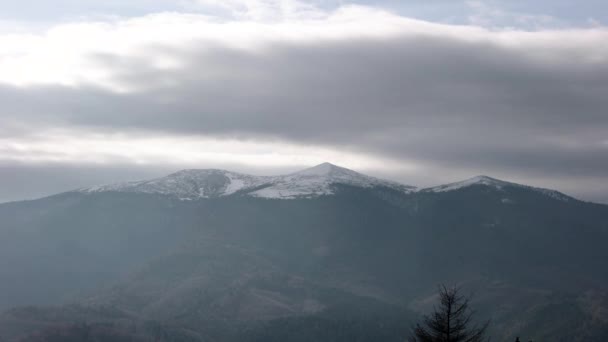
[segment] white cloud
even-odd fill
[[[323,17],[300,17],[296,20],[283,21],[276,23],[258,22],[254,14],[237,19],[228,19],[195,14],[171,13],[159,13],[142,17],[104,22],[82,22],[57,25],[40,34],[0,34],[0,82],[17,86],[44,85],[54,84],[73,87],[82,85],[97,86],[121,92],[132,90],[140,85],[116,83],[113,77],[117,71],[99,61],[95,56],[110,56],[115,60],[126,58],[137,59],[139,64],[147,65],[152,69],[177,68],[181,65],[179,57],[160,53],[150,53],[149,48],[154,47],[188,49],[195,43],[199,50],[204,50],[206,45],[212,47],[221,46],[240,49],[254,49],[268,43],[280,41],[318,41],[370,36],[383,36],[400,31],[400,19],[384,12],[365,8],[351,7],[328,13]],[[286,1],[285,13],[301,13],[301,8]],[[254,0],[247,9],[257,13]]]
[[[236,15],[230,18],[180,13],[159,13],[136,18],[97,22],[80,22],[57,25],[39,34],[0,34],[0,83],[24,87],[32,85],[92,86],[122,92],[146,89],[151,84],[137,84],[117,80],[122,61],[136,60],[139,67],[147,67],[151,70],[179,69],[184,63],[184,55],[179,54],[185,50],[203,51],[207,48],[223,47],[255,51],[276,42],[305,44],[358,39],[388,39],[397,36],[441,37],[470,42],[484,42],[516,49],[521,54],[551,59],[572,58],[575,49],[582,52],[574,57],[594,59],[602,63],[606,58],[606,49],[602,43],[608,35],[603,27],[584,30],[554,30],[534,32],[511,30],[492,31],[476,26],[464,26],[437,24],[403,17],[370,7],[356,6],[344,6],[332,11],[323,11],[313,6],[290,0],[199,0],[210,6],[225,8]],[[480,12],[471,21],[479,25],[488,17],[513,16],[491,8],[478,1],[469,1],[470,5]],[[117,63],[109,63],[95,56],[107,56]],[[527,21],[526,16],[516,20]]]

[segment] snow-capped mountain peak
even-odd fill
[[[285,199],[308,198],[334,194],[336,185],[340,184],[364,188],[379,187],[385,187],[404,192],[412,192],[415,188],[398,183],[367,176],[351,170],[328,163],[324,163],[292,174],[280,176],[256,176],[216,169],[190,170],[183,170],[164,177],[146,181],[123,183],[89,188],[78,191],[89,193],[98,192],[121,192],[158,194],[171,196],[186,200],[227,196],[235,194],[239,194],[262,198],[276,198]]]
[[[349,169],[334,165],[330,163],[323,163],[316,166],[284,176],[277,178],[273,185],[259,190],[252,193],[252,196],[268,198],[297,198],[316,197],[326,195],[330,195],[335,193],[335,185],[345,185],[364,188],[381,187],[389,188],[404,192],[411,192],[416,188],[398,183],[380,179],[362,174]]]
[[[257,176],[216,169],[198,169],[182,170],[164,177],[150,180],[115,184],[82,189],[77,192],[92,193],[107,192],[140,193],[165,195],[184,200],[191,200],[238,195],[272,199],[286,199],[311,198],[335,194],[341,185],[362,188],[381,188],[390,189],[404,193],[421,192],[441,193],[459,190],[475,186],[482,186],[501,191],[510,188],[526,189],[538,192],[558,200],[568,201],[572,198],[557,191],[533,187],[505,181],[486,176],[478,176],[462,181],[419,190],[414,187],[365,175],[352,170],[328,163],[325,163],[293,173],[279,176]]]
[[[143,193],[169,195],[182,199],[189,200],[200,198],[220,197],[233,194],[240,191],[249,190],[272,182],[272,177],[262,177],[254,176],[222,170],[214,169],[193,169],[189,170],[182,170],[164,177],[145,181],[123,183],[89,188],[81,190],[81,192],[114,192]]]
[[[442,192],[451,191],[460,189],[475,185],[481,185],[490,186],[499,189],[507,185],[516,185],[515,183],[511,183],[496,179],[488,176],[481,175],[466,180],[447,184],[425,189],[422,191]]]
[[[484,186],[493,188],[497,190],[502,190],[507,187],[511,187],[535,191],[556,199],[563,201],[570,201],[572,198],[557,191],[548,189],[540,188],[509,182],[486,176],[481,175],[466,180],[433,187],[420,190],[422,192],[433,192],[437,193],[442,192],[446,192],[458,190],[474,186]]]
[[[338,174],[359,174],[356,172],[348,169],[326,162],[309,168],[294,173],[291,175],[308,176],[328,176]]]

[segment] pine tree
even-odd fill
[[[412,335],[409,340],[411,342],[481,342],[485,340],[486,332],[489,322],[487,322],[481,326],[473,325],[472,319],[473,313],[469,306],[469,298],[461,295],[458,288],[448,288],[441,286],[439,290],[440,300],[439,308],[435,309],[432,315],[424,317],[423,325],[417,324],[413,330]]]

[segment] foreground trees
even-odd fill
[[[489,321],[480,326],[476,325],[472,322],[473,312],[469,306],[469,298],[460,294],[458,288],[448,288],[444,286],[439,288],[440,304],[431,315],[425,316],[422,324],[417,324],[412,333],[409,342],[481,342],[486,340],[486,331]]]

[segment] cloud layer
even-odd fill
[[[416,185],[485,173],[599,198],[596,182],[607,184],[608,156],[608,45],[608,28],[523,31],[440,24],[411,19],[370,7],[346,6],[330,11],[286,0],[278,12],[259,12],[265,2],[253,1],[252,8],[229,2],[223,4],[234,16],[222,19],[198,14],[162,13],[137,18],[91,23],[60,24],[41,34],[0,35],[0,100],[4,107],[0,122],[0,160],[22,163],[87,163],[205,165],[239,163],[254,166],[262,150],[269,168],[339,158],[349,166],[373,170]],[[206,0],[205,6],[219,6]]]

